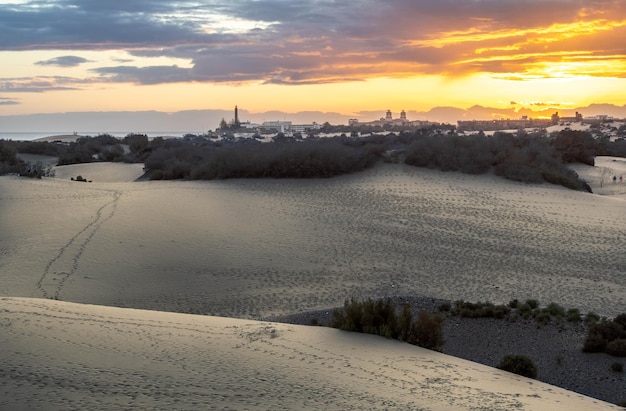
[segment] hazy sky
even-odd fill
[[[240,107],[250,111],[282,110],[288,112],[314,110],[347,113],[385,109],[425,110],[437,106],[467,107],[477,104],[492,107],[574,107],[597,103],[626,104],[626,0],[373,0],[351,1],[315,0],[244,0],[212,1],[164,0],[58,0],[54,1],[0,0],[0,115],[77,111],[146,110],[170,111]]]

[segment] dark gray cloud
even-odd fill
[[[116,67],[104,67],[91,70],[97,73],[108,81],[129,83],[148,84],[171,83],[192,81],[194,80],[190,75],[190,70],[176,66],[154,66],[146,67],[122,66]]]
[[[141,45],[149,45],[153,46],[184,43],[203,39],[199,29],[192,19],[179,12],[176,2],[152,1],[126,1],[59,0],[49,2],[37,1],[7,6],[0,8],[0,25],[4,34],[0,39],[0,49],[7,50],[72,49],[111,49]],[[168,13],[175,17],[167,17]]]
[[[16,105],[21,104],[19,100],[11,98],[0,97],[0,105]]]
[[[64,67],[75,67],[90,60],[80,57],[67,55],[69,56],[61,56],[53,58],[48,60],[38,61],[35,64],[39,65],[48,66],[48,65]]]
[[[101,81],[98,79],[86,79],[57,76],[45,76],[47,77],[24,78],[0,78],[0,92],[7,93],[36,93],[49,91],[72,90],[80,89],[82,85]]]
[[[626,16],[626,2],[619,0],[427,0],[364,0],[356,2],[339,2],[332,0],[248,0],[235,1],[215,0],[198,1],[132,0],[72,0],[34,1],[0,7],[0,50],[126,50],[136,58],[170,57],[188,60],[192,68],[173,66],[136,67],[123,60],[118,67],[104,67],[94,70],[102,81],[129,82],[144,84],[191,81],[206,82],[235,82],[256,81],[284,84],[305,84],[364,79],[375,76],[399,76],[440,73],[458,75],[477,72],[522,73],[543,59],[542,53],[551,52],[547,60],[558,60],[563,51],[575,56],[586,55],[624,57],[626,53],[622,40],[626,30],[623,26],[610,27],[612,16]],[[572,30],[566,37],[562,35],[567,24],[603,21],[606,29],[599,33]],[[37,64],[73,65],[70,56],[64,56]]]

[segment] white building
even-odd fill
[[[321,125],[315,122],[311,123],[313,124],[293,124],[291,127],[291,131],[296,133],[300,132],[301,133],[305,132],[308,130],[316,130],[321,129]]]
[[[283,132],[291,130],[292,125],[292,121],[266,121],[262,123],[261,128],[266,129],[275,129],[279,131],[279,132]]]

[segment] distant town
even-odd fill
[[[404,110],[399,113],[399,117],[395,117],[391,110],[387,110],[384,117],[370,121],[361,121],[357,119],[349,119],[347,125],[332,125],[326,122],[321,124],[314,122],[306,124],[297,124],[287,120],[265,121],[261,123],[255,123],[248,121],[242,121],[239,117],[238,109],[235,105],[233,120],[227,121],[223,118],[215,132],[236,132],[240,134],[253,134],[282,133],[286,135],[305,134],[324,132],[342,132],[358,130],[362,132],[391,131],[411,130],[428,128],[455,129],[458,133],[532,129],[543,129],[553,126],[570,126],[576,124],[585,125],[596,125],[612,122],[626,122],[626,119],[619,119],[606,115],[599,115],[585,118],[582,113],[576,112],[574,116],[560,116],[557,111],[548,118],[532,118],[528,116],[522,116],[517,119],[469,120],[459,120],[456,125],[423,120],[410,120]]]
[[[287,120],[256,123],[240,118],[238,107],[234,107],[233,119],[227,122],[223,117],[217,129],[199,134],[186,133],[182,137],[172,136],[149,137],[145,134],[131,133],[122,138],[103,133],[93,137],[80,135],[54,136],[38,141],[0,140],[0,175],[14,173],[30,177],[46,177],[54,169],[20,158],[25,155],[44,155],[54,158],[57,165],[97,162],[143,163],[147,179],[182,179],[205,180],[235,178],[320,178],[356,172],[371,167],[379,161],[480,175],[491,170],[497,175],[517,181],[537,183],[545,181],[577,190],[591,191],[591,187],[568,167],[567,163],[579,163],[594,166],[596,156],[626,157],[626,123],[608,116],[586,117],[577,111],[574,116],[561,116],[555,111],[548,120],[523,117],[518,120],[460,121],[456,125],[426,121],[413,121],[402,110],[397,118],[390,109],[380,119],[369,121],[350,120],[348,124],[334,125],[323,123],[296,124]],[[613,183],[623,176],[613,173]],[[73,179],[84,183],[83,175]]]

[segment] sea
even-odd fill
[[[112,132],[108,131],[53,131],[31,132],[4,132],[0,132],[0,140],[7,140],[30,141],[52,136],[65,136],[75,134],[79,136],[90,136],[94,137],[103,134],[108,134],[118,138],[122,138],[132,133],[140,134],[144,134],[150,137],[168,136],[169,137],[182,137],[186,134],[202,134],[202,131],[155,131],[151,132],[123,131]]]

